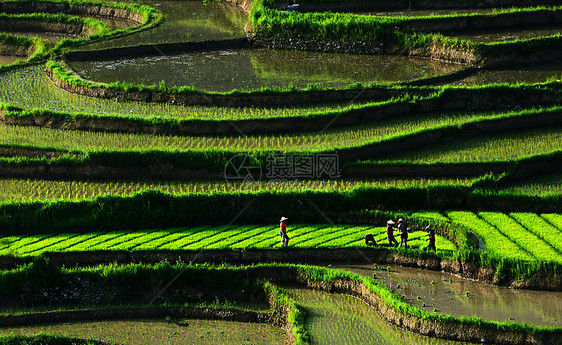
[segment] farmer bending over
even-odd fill
[[[366,233],[364,237],[365,241],[365,245],[370,245],[375,246],[377,245],[376,241],[374,237],[371,233]]]
[[[280,230],[281,242],[281,246],[288,246],[289,238],[286,231],[286,226],[285,221],[289,219],[285,217],[281,217],[280,224]]]
[[[394,228],[393,230],[393,225],[396,223],[392,220],[388,220],[390,221],[387,221],[387,230],[386,228],[387,237],[390,246],[398,247],[398,243],[393,234]]]

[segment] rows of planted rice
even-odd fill
[[[231,226],[213,227],[205,226],[190,228],[157,229],[138,231],[122,231],[87,233],[83,234],[69,233],[52,235],[6,236],[0,238],[0,255],[13,255],[32,256],[47,252],[95,251],[104,250],[199,250],[228,249],[269,249],[280,248],[279,231],[276,225],[266,226],[250,225],[248,226]],[[303,248],[365,247],[363,237],[365,233],[369,232],[373,234],[379,245],[387,245],[386,236],[386,227],[377,227],[342,225],[334,226],[323,224],[314,225],[296,224],[288,226],[288,233],[290,237],[290,247]],[[427,233],[420,231],[414,231],[409,236],[408,246],[412,249],[420,249],[426,246]],[[441,236],[437,236],[437,247],[439,252],[446,251],[453,251],[457,248],[452,242]]]
[[[506,214],[495,212],[485,212],[475,213],[467,211],[450,211],[445,213],[451,221],[462,225],[479,236],[485,243],[485,250],[497,256],[527,261],[534,260],[562,262],[562,242],[560,238],[562,231],[546,219],[557,219],[558,214],[546,214],[541,216],[530,213],[516,213]]]
[[[108,115],[183,119],[187,118],[225,120],[297,116],[313,112],[318,112],[332,110],[337,111],[351,107],[348,102],[332,105],[302,105],[286,107],[272,107],[268,108],[250,107],[219,107],[211,105],[207,106],[182,106],[170,104],[141,102],[120,102],[113,100],[87,97],[67,92],[55,86],[45,74],[43,65],[39,64],[0,72],[0,101],[26,109],[39,108],[55,111],[73,112],[102,115]],[[355,102],[355,107],[362,102]]]
[[[251,323],[217,320],[199,320],[193,319],[183,322],[176,320],[168,319],[164,320],[131,320],[89,321],[40,325],[30,325],[23,327],[6,328],[0,329],[0,335],[34,335],[46,333],[78,337],[84,339],[103,339],[103,342],[68,342],[68,344],[105,344],[109,343],[116,344],[139,345],[181,345],[185,344],[198,345],[214,344],[219,345],[242,344],[269,345],[280,345],[285,343],[285,335],[282,328],[260,323]],[[47,344],[67,344],[59,340]],[[35,343],[46,344],[38,341],[29,340],[25,343]]]
[[[328,130],[330,131],[298,134],[254,136],[224,137],[186,136],[167,136],[143,134],[131,134],[62,130],[37,127],[0,125],[0,143],[21,144],[36,146],[44,146],[68,150],[143,150],[147,149],[162,150],[210,150],[224,148],[237,151],[251,151],[268,150],[291,151],[326,150],[341,147],[359,146],[390,139],[422,130],[442,126],[462,124],[480,118],[483,114],[434,114],[436,115],[415,116],[404,118],[385,120],[359,127]]]
[[[155,190],[174,195],[197,193],[210,193],[244,191],[301,191],[305,190],[348,191],[355,188],[416,187],[423,187],[441,185],[471,186],[472,179],[462,178],[421,178],[399,179],[359,180],[345,180],[341,179],[325,180],[302,180],[247,182],[223,181],[219,182],[193,181],[161,181],[141,180],[121,181],[117,180],[103,181],[81,181],[73,180],[69,181],[49,180],[0,178],[0,201],[52,201],[64,199],[76,200],[81,199],[89,199],[100,196],[109,195],[128,196],[146,190]]]
[[[562,176],[559,172],[555,172],[555,173],[534,177],[520,181],[518,181],[505,188],[507,190],[512,192],[516,192],[524,194],[537,195],[551,195],[558,194],[562,193]]]
[[[422,148],[391,156],[391,160],[403,160],[413,162],[478,162],[513,159],[556,151],[562,149],[562,127],[556,127],[523,130],[519,131],[515,131],[482,137],[466,139]]]
[[[520,113],[507,113],[503,114],[457,113],[420,115],[379,121],[362,126],[309,133],[277,135],[225,137],[189,136],[167,136],[144,134],[132,134],[63,130],[24,126],[0,125],[0,143],[11,144],[19,144],[68,150],[208,150],[228,148],[233,151],[242,152],[266,150],[287,151],[301,151],[332,150],[338,148],[355,147],[398,138],[404,135],[439,127],[464,124],[486,118],[505,117]],[[434,160],[450,160],[457,156],[461,160],[478,160],[470,153],[482,150],[486,153],[508,141],[514,149],[507,158],[562,148],[556,141],[560,139],[560,129],[556,128],[548,131],[542,130],[525,131],[498,137],[494,140],[486,141],[485,148],[481,148],[483,140],[479,138],[450,144],[444,148],[444,152],[439,151],[442,146],[410,152],[392,158],[419,161]],[[502,155],[505,149],[494,153],[496,157]]]

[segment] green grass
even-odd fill
[[[215,227],[177,228],[162,230],[123,231],[87,233],[83,234],[71,233],[52,235],[12,236],[0,237],[0,255],[36,256],[44,252],[61,252],[115,250],[201,250],[226,249],[280,249],[279,231],[277,225],[265,226],[249,225],[247,226],[229,226]],[[297,248],[316,248],[365,247],[363,237],[366,232],[370,232],[374,234],[379,244],[386,244],[386,229],[382,227],[373,228],[365,226],[340,225],[336,226],[295,224],[288,227],[288,234],[290,238],[290,247]],[[409,249],[420,249],[426,246],[426,233],[422,231],[417,231],[410,234],[409,239]],[[456,250],[456,246],[450,241],[443,237],[438,235],[437,240],[438,253],[443,251],[450,252]]]

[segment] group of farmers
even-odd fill
[[[392,219],[387,221],[386,230],[387,240],[389,241],[389,245],[395,247],[402,247],[407,248],[408,234],[412,230],[410,224],[406,221],[404,219],[400,218],[397,226],[400,237],[400,243],[395,239],[394,234],[394,227],[395,223]],[[436,252],[435,239],[435,233],[432,227],[429,224],[425,229],[428,234],[428,246],[424,248],[426,251],[431,250]],[[366,245],[376,246],[377,244],[374,237],[371,233],[367,233],[364,237]]]
[[[386,230],[387,237],[390,246],[407,248],[408,233],[412,231],[410,224],[402,218],[399,218],[397,227],[400,237],[400,243],[394,238],[394,227],[395,223],[392,219],[387,221]],[[288,246],[289,238],[287,234],[287,230],[286,221],[289,219],[283,216],[280,221],[280,229],[281,243],[282,247]],[[436,252],[435,239],[435,232],[429,224],[425,229],[428,234],[428,246],[424,248],[426,251],[431,250]],[[364,235],[365,245],[377,246],[375,238],[370,232]]]

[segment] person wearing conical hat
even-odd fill
[[[281,217],[280,222],[280,226],[281,246],[283,247],[288,246],[289,238],[287,234],[286,228],[286,224],[285,222],[289,219],[285,217]]]
[[[386,228],[387,237],[390,246],[396,247],[398,246],[398,242],[395,238],[393,233],[394,231],[393,225],[396,223],[392,220],[388,220],[387,223],[387,230]]]

